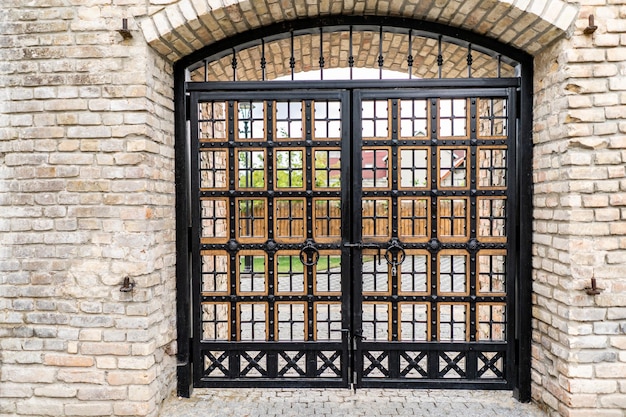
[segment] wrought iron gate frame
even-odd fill
[[[492,48],[499,48],[520,62],[520,76],[517,80],[519,93],[519,116],[517,128],[517,170],[513,189],[518,203],[515,208],[517,214],[516,237],[512,249],[517,255],[514,268],[515,304],[515,338],[512,342],[515,356],[511,362],[515,374],[507,388],[512,388],[517,399],[521,401],[530,401],[530,372],[531,300],[530,259],[532,191],[531,167],[532,147],[531,139],[532,115],[532,59],[529,55],[468,32],[427,23],[428,28],[434,28],[446,33],[452,32],[457,36],[488,44]],[[177,263],[178,374],[178,395],[189,396],[192,388],[191,341],[190,326],[193,320],[191,314],[191,290],[189,277],[191,268],[190,250],[193,233],[189,232],[193,220],[190,214],[189,162],[190,154],[187,132],[188,94],[194,90],[210,89],[210,91],[229,90],[249,91],[266,89],[281,90],[293,89],[296,85],[292,82],[257,83],[253,82],[221,83],[187,83],[185,79],[186,67],[201,55],[193,54],[175,64],[176,149]],[[461,88],[490,88],[507,86],[510,81],[505,79],[450,79],[446,80],[378,81],[351,81],[349,89],[405,88],[434,89]],[[346,88],[346,81],[306,82],[306,88],[326,90]],[[422,28],[424,23],[402,19],[384,18],[386,24],[394,23],[405,27],[418,26]],[[263,29],[277,33],[287,30],[285,24]],[[320,21],[316,19],[306,23],[298,22],[298,27],[309,25],[315,27],[320,25]],[[239,36],[226,42],[242,43]]]
[[[507,315],[506,349],[499,348],[496,343],[472,341],[467,342],[393,342],[379,342],[365,340],[359,337],[355,338],[353,383],[358,387],[378,388],[383,387],[405,388],[409,385],[413,387],[441,388],[512,389],[517,370],[512,360],[507,360],[514,357],[513,343],[515,332],[515,283],[516,275],[511,266],[507,266],[507,278],[506,298],[506,309],[512,313]],[[364,139],[361,135],[360,103],[364,100],[381,99],[424,99],[433,105],[440,99],[464,99],[506,97],[509,106],[508,124],[513,126],[518,115],[516,98],[519,79],[508,79],[508,85],[503,84],[497,88],[479,85],[439,89],[435,88],[398,88],[390,90],[381,85],[376,89],[353,89],[353,136],[358,137],[352,144],[352,173],[361,171],[361,159],[356,156],[364,145]],[[401,352],[419,351],[428,362],[424,370],[429,374],[426,380],[400,378],[400,374],[392,375],[403,369],[399,365]],[[478,356],[488,352],[499,352],[504,355],[503,380],[481,380],[477,378]],[[460,355],[447,361],[454,366],[459,358],[465,359],[467,379],[449,380],[437,376],[439,353],[458,353]],[[367,297],[363,291],[361,276],[354,276],[353,280],[352,299],[353,326],[358,330],[362,327],[360,320],[361,305],[369,300],[381,297]],[[356,220],[353,232],[361,230],[361,199],[366,197],[361,181],[355,180],[351,192],[352,210],[351,217]],[[402,250],[421,249],[435,254],[444,249],[460,247],[458,243],[445,243],[435,238],[427,242],[408,244],[399,239],[396,244],[402,244]],[[365,379],[363,374],[365,351],[381,351],[379,358],[370,357],[370,367],[376,367],[390,373],[389,379],[377,378]],[[515,225],[518,213],[513,211],[507,217],[507,259],[513,258],[517,250]],[[487,195],[476,192],[476,178],[470,178],[473,184],[467,192],[429,190],[427,194],[434,200],[441,195],[455,196],[466,195],[472,207],[478,195]],[[422,299],[435,305],[439,302],[454,301],[455,297],[435,295],[420,297],[396,295],[384,297],[394,305],[403,300]],[[497,246],[472,239],[461,247],[471,253]],[[507,149],[507,164],[508,168],[516,166],[516,143],[510,143]],[[506,187],[507,208],[517,206],[517,197],[512,187]],[[386,192],[369,192],[369,195],[388,195],[393,201],[403,194],[393,186]],[[392,133],[388,145],[396,149],[407,140],[393,139],[396,134]],[[443,142],[465,142],[473,147],[480,141],[473,140],[452,140],[448,139]],[[423,141],[436,148],[440,139]],[[481,297],[469,296],[470,304],[474,305]],[[434,179],[437,163],[431,163],[430,170]],[[398,214],[392,214],[393,224],[398,225]],[[386,369],[380,362],[382,357],[389,361]],[[351,241],[361,240],[357,233],[351,236]],[[470,118],[475,121],[479,116],[471,111]],[[392,309],[393,321],[397,322],[397,312]],[[399,169],[397,163],[391,165],[392,172]],[[472,156],[470,165],[476,165],[476,156]],[[475,333],[476,324],[469,324]],[[396,241],[397,237],[392,235],[391,242]],[[399,178],[395,172],[390,178]],[[469,169],[474,176],[474,166]],[[414,363],[406,369],[418,366]],[[516,137],[517,132],[513,132],[510,136]],[[482,297],[486,301],[491,297]],[[470,217],[477,217],[475,212]],[[472,219],[470,224],[478,220]]]

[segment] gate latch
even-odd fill
[[[367,249],[376,249],[377,253],[376,258],[379,265],[381,264],[382,254],[382,248],[381,244],[373,243],[369,243],[360,242],[356,243],[344,243],[343,246],[346,247],[350,248]]]
[[[361,330],[354,332],[354,338],[357,339],[363,340],[367,340],[367,337],[363,335]]]

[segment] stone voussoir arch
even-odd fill
[[[471,31],[497,40],[533,55],[555,40],[567,33],[578,13],[578,7],[563,0],[402,0],[387,1],[351,0],[336,1],[325,0],[312,4],[298,0],[287,0],[279,2],[263,0],[180,0],[165,7],[138,22],[149,45],[172,62],[176,61],[206,46],[237,34],[268,25],[302,18],[333,15],[373,15],[412,18],[438,23]]]

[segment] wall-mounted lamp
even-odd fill
[[[118,29],[118,33],[120,33],[124,39],[125,40],[131,39],[133,36],[132,34],[128,28],[128,19],[123,17],[122,22],[122,29]]]
[[[594,33],[597,29],[597,27],[595,24],[594,20],[594,16],[592,13],[588,18],[589,22],[588,26],[583,30],[583,33],[586,34],[590,34]]]

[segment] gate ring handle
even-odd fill
[[[397,241],[394,241],[385,251],[384,257],[387,263],[392,266],[397,266],[403,263],[406,258],[406,253],[404,249],[399,244]],[[398,260],[396,262],[393,258],[393,252],[397,252],[398,256]]]
[[[303,265],[308,266],[312,266],[316,265],[319,259],[319,252],[317,248],[310,241],[302,248],[299,254],[299,258]],[[307,261],[307,252],[311,252],[311,257],[312,261],[310,262]]]

